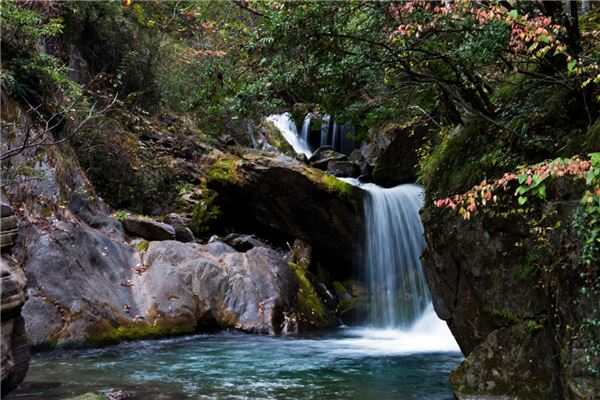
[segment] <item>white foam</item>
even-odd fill
[[[461,352],[455,340],[445,322],[439,319],[430,304],[421,317],[417,320],[412,327],[406,330],[393,328],[348,328],[347,334],[351,337],[339,340],[338,346],[333,346],[333,351],[352,352],[367,354],[374,356],[380,356],[419,353],[446,352]]]

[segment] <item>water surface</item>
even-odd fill
[[[28,375],[22,386],[10,395],[8,399],[62,399],[89,392],[104,393],[117,389],[133,391],[136,399],[287,399],[336,399],[359,400],[400,399],[453,399],[448,382],[448,373],[463,359],[455,345],[434,334],[419,334],[394,330],[342,329],[329,336],[314,338],[287,338],[228,333],[190,336],[164,340],[130,342],[98,349],[52,351],[34,355]]]

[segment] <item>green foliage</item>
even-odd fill
[[[71,139],[77,153],[79,161],[105,201],[116,209],[126,209],[139,214],[146,214],[151,215],[163,209],[176,199],[177,193],[177,182],[176,174],[162,158],[157,156],[152,149],[141,145],[136,135],[126,131],[117,119],[111,116],[101,120],[98,124],[83,130],[75,137]]]
[[[61,94],[73,98],[79,94],[79,86],[69,79],[67,75],[68,69],[55,57],[45,52],[42,46],[43,42],[48,41],[62,32],[64,22],[59,18],[48,18],[42,12],[29,8],[24,4],[14,1],[4,1],[2,5],[2,11],[0,15],[0,24],[2,28],[2,35],[1,46],[3,62],[1,79],[3,88],[16,98],[24,98],[33,104],[40,104],[47,98]]]
[[[475,121],[461,129],[444,129],[439,132],[440,139],[431,152],[421,158],[419,166],[420,174],[417,180],[429,189],[428,195],[434,198],[455,193],[466,190],[485,179],[496,176],[506,170],[516,166],[516,156],[507,149],[500,146],[496,138],[487,131],[491,128],[482,121]]]
[[[581,241],[579,252],[579,259],[582,269],[579,273],[583,283],[580,289],[581,294],[587,302],[593,305],[592,312],[583,319],[575,336],[583,340],[586,346],[584,350],[587,362],[586,367],[588,371],[596,376],[600,374],[597,361],[600,356],[600,339],[598,335],[600,324],[600,215],[600,153],[592,153],[591,158],[594,169],[587,172],[586,183],[591,186],[584,196],[572,222],[573,229],[577,232]]]
[[[214,181],[219,182],[226,184],[235,183],[237,179],[236,174],[237,166],[239,160],[235,157],[222,157],[209,166],[206,172],[210,181]]]

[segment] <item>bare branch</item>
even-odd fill
[[[30,108],[28,112],[34,112],[40,118],[44,125],[41,131],[33,136],[31,136],[32,127],[28,125],[25,130],[25,136],[22,145],[16,148],[5,151],[0,156],[0,161],[4,161],[21,153],[27,149],[36,147],[57,145],[64,142],[70,138],[83,128],[89,121],[100,116],[110,109],[114,105],[118,97],[117,93],[111,102],[99,111],[96,111],[96,102],[91,106],[86,116],[72,129],[68,135],[60,139],[49,142],[45,142],[48,133],[58,126],[61,122],[67,118],[73,108],[76,104],[78,100],[69,105],[66,111],[54,114],[48,119],[44,118],[42,114],[38,111],[39,106],[35,107],[28,104]],[[61,119],[56,123],[51,125],[51,121],[61,113]]]

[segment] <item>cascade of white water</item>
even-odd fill
[[[302,128],[301,131],[301,138],[307,143],[309,143],[310,123],[311,124],[312,117],[310,113],[308,114],[307,114],[303,122]]]
[[[284,113],[282,114],[274,114],[267,117],[266,119],[274,124],[284,137],[286,141],[290,144],[296,153],[305,155],[310,158],[312,151],[308,143],[300,137],[298,135],[297,129],[296,125],[292,119],[290,113]]]
[[[321,131],[320,142],[320,146],[328,145],[329,141],[329,134],[330,116],[328,115],[324,115],[322,120]]]
[[[360,187],[366,191],[364,208],[366,228],[365,235],[365,269],[367,273],[366,279],[370,295],[370,323],[376,326],[407,328],[422,315],[430,300],[420,259],[421,254],[425,247],[423,228],[418,214],[423,202],[423,191],[420,186],[409,184],[388,189],[372,184],[365,184]]]

